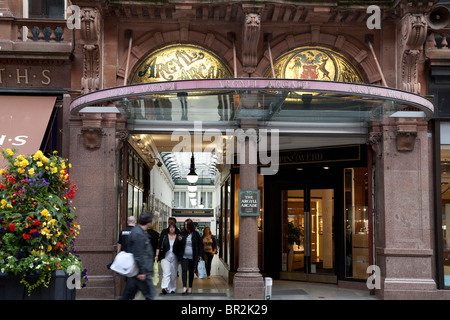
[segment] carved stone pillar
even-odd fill
[[[83,65],[83,76],[81,80],[82,89],[82,93],[84,94],[95,91],[99,89],[99,50],[98,45],[86,44],[83,47],[83,54],[84,58]]]
[[[434,267],[433,245],[434,241],[433,212],[431,197],[433,188],[430,168],[432,164],[431,152],[432,144],[428,136],[426,121],[419,119],[395,119],[391,118],[374,125],[372,139],[379,142],[375,144],[380,149],[379,156],[375,158],[374,173],[374,191],[375,207],[374,205],[376,240],[376,265],[380,268],[381,274],[377,274],[380,280],[381,287],[375,290],[377,296],[386,299],[424,299],[432,295],[436,290],[436,284],[434,278]],[[398,142],[402,137],[410,137],[411,141],[405,144]]]
[[[81,81],[82,92],[83,94],[98,90],[100,86],[100,21],[100,14],[98,9],[83,7],[81,10],[81,27],[80,34],[83,45],[83,75]]]
[[[245,19],[243,28],[242,55],[242,60],[243,70],[247,73],[254,73],[258,62],[258,58],[257,54],[258,50],[258,45],[261,33],[261,8],[248,7],[244,6],[243,7],[245,14]]]
[[[84,147],[88,149],[96,149],[100,148],[101,143],[102,129],[102,118],[101,114],[94,114],[92,115],[84,115],[82,118],[82,123],[81,132],[83,136],[84,142]]]
[[[423,56],[423,49],[427,34],[427,22],[425,16],[426,13],[430,8],[421,4],[423,2],[414,3],[414,1],[408,4],[405,3],[401,6],[404,12],[401,22],[401,30],[399,46],[400,57],[400,64],[401,68],[400,72],[401,76],[401,82],[399,88],[408,91],[419,94],[421,90],[420,80],[418,77],[418,69],[419,61]]]
[[[367,138],[366,144],[370,145],[375,154],[377,158],[381,158],[382,154],[382,148],[381,143],[382,145],[382,139],[383,135],[382,132],[375,131],[371,131],[373,132],[370,132],[368,137]]]

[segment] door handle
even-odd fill
[[[304,255],[307,256],[311,256],[311,218],[309,210],[304,212],[305,218],[304,238]]]

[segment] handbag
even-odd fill
[[[153,279],[153,285],[156,286],[159,282],[159,271],[158,262],[155,261],[153,267],[153,276],[152,281]]]
[[[198,263],[197,269],[198,273],[198,278],[201,279],[205,279],[207,278],[207,274],[205,265],[205,261],[204,260],[200,260]]]
[[[110,267],[110,269],[118,273],[127,277],[133,277],[137,275],[139,270],[135,261],[132,253],[124,252],[126,251],[120,251],[116,256],[113,262]]]

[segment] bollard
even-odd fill
[[[271,300],[272,294],[272,285],[273,283],[272,278],[268,277],[266,277],[265,280],[265,293],[264,291],[265,300]]]

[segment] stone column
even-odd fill
[[[431,298],[436,292],[436,284],[434,280],[433,232],[432,177],[432,147],[427,130],[427,123],[420,119],[386,119],[379,125],[373,128],[372,136],[379,136],[377,148],[378,152],[375,167],[375,197],[376,265],[381,269],[381,288],[376,290],[376,294],[383,299],[424,299]]]
[[[234,299],[264,299],[264,281],[262,276],[259,272],[258,263],[258,216],[241,216],[239,219],[239,266],[234,277]],[[249,134],[248,139],[244,133],[243,140],[238,143],[239,151],[241,156],[245,154],[246,156],[244,160],[240,159],[240,173],[239,186],[240,190],[258,190],[257,179],[257,145],[256,134],[253,135]],[[243,119],[241,122],[241,128],[245,131],[257,128],[257,119]]]
[[[70,172],[71,177],[77,185],[79,190],[76,195],[73,203],[76,207],[77,221],[81,226],[80,233],[75,242],[75,247],[87,269],[88,277],[87,287],[77,291],[77,298],[92,298],[113,299],[117,296],[114,291],[114,275],[110,270],[106,269],[106,265],[112,262],[116,250],[117,220],[116,140],[116,128],[118,124],[115,114],[87,114],[83,116],[70,118],[69,160],[72,165]]]

